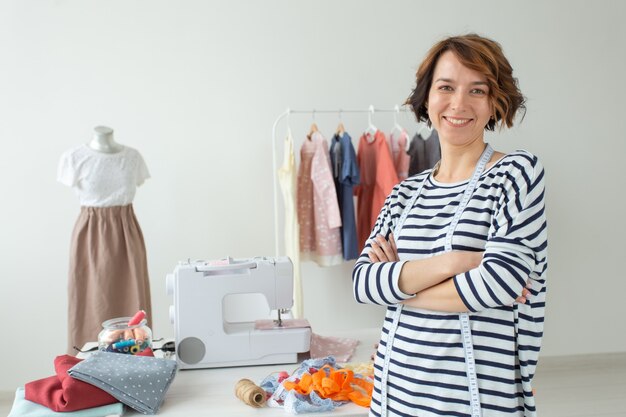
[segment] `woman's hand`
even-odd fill
[[[522,294],[518,297],[516,298],[515,302],[518,303],[525,304],[530,294],[529,288],[531,288],[531,286],[530,279],[527,283],[526,287],[522,290]]]
[[[373,263],[380,262],[390,262],[399,261],[398,253],[396,244],[392,233],[390,233],[388,242],[381,234],[377,235],[371,242],[371,247],[368,255],[370,259]]]

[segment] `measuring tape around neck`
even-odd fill
[[[461,335],[463,344],[468,382],[468,389],[470,397],[471,417],[481,417],[481,409],[477,379],[470,323],[468,313],[460,313],[459,318]],[[487,144],[477,164],[473,174],[465,189],[461,201],[447,230],[444,247],[446,252],[452,251],[452,237],[459,220],[475,189],[479,179],[493,153],[493,149]],[[393,343],[404,304],[396,304],[391,326],[385,341],[385,350],[384,361],[381,378],[381,416],[387,416],[387,387],[388,371]],[[397,240],[410,211],[421,193],[425,180],[423,180],[403,211],[394,230],[394,238]]]

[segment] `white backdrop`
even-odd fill
[[[528,98],[527,118],[512,131],[488,137],[500,150],[527,149],[541,157],[547,172],[550,257],[548,307],[544,355],[558,355],[626,351],[626,337],[619,307],[626,291],[623,269],[625,137],[626,55],[624,51],[626,7],[621,1],[554,0],[541,2],[454,1],[242,1],[5,0],[0,3],[0,182],[0,263],[3,280],[0,302],[2,325],[0,391],[13,391],[17,385],[51,374],[53,357],[64,352],[66,336],[66,284],[70,235],[79,210],[75,194],[55,181],[58,158],[65,149],[89,140],[94,126],[102,124],[114,127],[117,141],[139,149],[153,176],[138,191],[134,207],[146,238],[156,336],[172,336],[163,278],[181,259],[273,255],[271,123],[288,107],[301,109],[391,107],[404,101],[413,85],[415,69],[430,45],[444,36],[474,31],[500,41]],[[351,297],[351,263],[324,269],[307,262],[303,267],[306,315],[318,333],[333,329],[380,326],[383,310],[378,307],[357,305]],[[367,124],[366,115],[344,115],[344,124],[355,140]],[[310,116],[291,116],[291,125],[298,147],[311,122]],[[338,124],[336,115],[318,115],[316,121],[328,138]],[[388,132],[392,126],[392,115],[376,114],[373,122]],[[398,120],[411,132],[416,131],[414,121],[406,115]],[[279,144],[287,128],[283,122],[279,127]]]

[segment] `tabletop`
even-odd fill
[[[158,415],[166,417],[212,416],[227,417],[263,417],[284,416],[288,414],[281,408],[254,408],[245,404],[235,396],[234,391],[235,384],[242,378],[247,378],[258,384],[268,375],[282,371],[290,373],[296,369],[299,364],[280,364],[272,365],[188,370],[182,370],[178,372],[167,393]],[[352,338],[360,341],[350,362],[356,363],[369,361],[380,334],[380,329],[372,328],[342,331],[324,332],[322,336],[331,336]],[[316,417],[340,416],[345,417],[363,417],[368,415],[369,409],[351,403],[347,403],[330,412],[314,413]],[[142,416],[142,414],[134,410],[127,408],[124,416]]]

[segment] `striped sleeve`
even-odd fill
[[[454,277],[455,286],[466,307],[471,311],[475,312],[499,306],[511,305],[522,292],[529,278],[534,279],[533,287],[546,285],[542,277],[546,264],[547,236],[544,200],[544,170],[536,157],[527,154],[518,159],[507,175],[508,179],[503,185],[503,191],[491,225],[482,262],[478,267]]]
[[[406,261],[392,262],[380,262],[372,263],[368,255],[371,248],[371,240],[380,234],[388,238],[393,226],[391,209],[398,187],[397,185],[387,198],[376,221],[373,229],[354,267],[352,274],[354,298],[357,302],[365,304],[394,305],[402,301],[413,297],[414,295],[406,294],[401,291],[398,283],[401,269]]]

